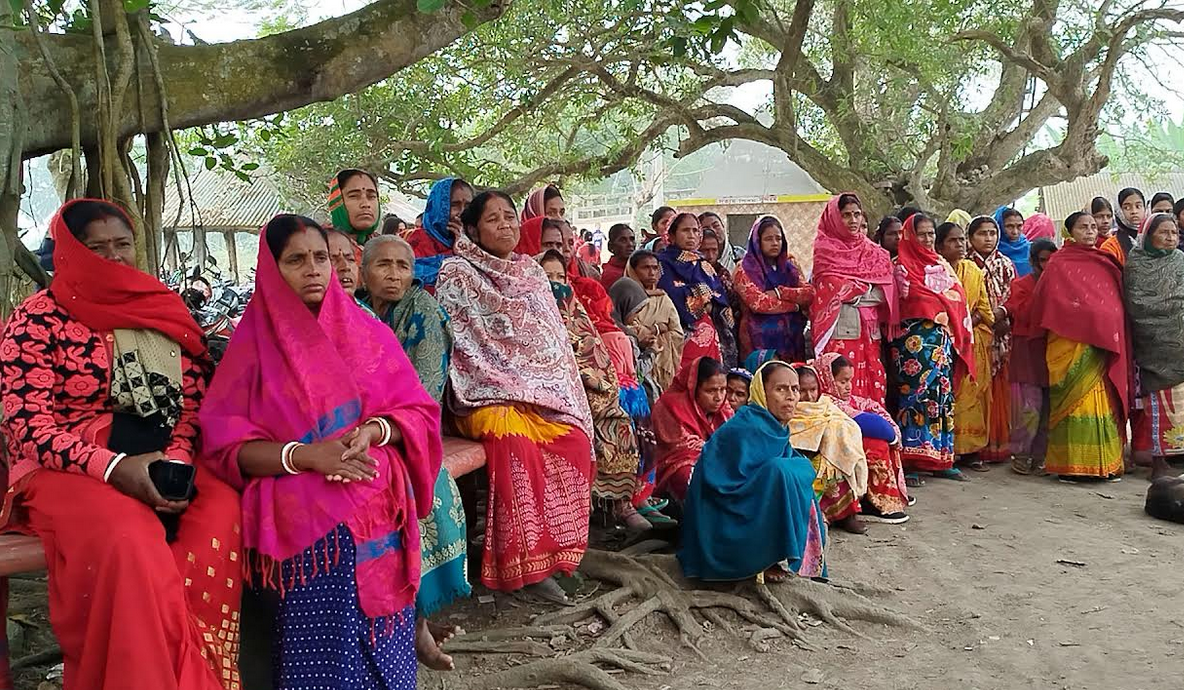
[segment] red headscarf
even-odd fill
[[[960,374],[974,375],[975,365],[973,349],[972,326],[964,289],[950,265],[934,251],[921,245],[918,241],[914,224],[920,214],[915,214],[904,221],[897,258],[898,274],[900,281],[900,319],[928,319],[946,328],[951,336],[957,358],[955,380],[960,380]]]
[[[524,206],[521,216],[521,221],[524,223],[531,219],[545,215],[545,201],[546,193],[548,188],[554,188],[554,185],[546,185],[535,190],[530,194]]]
[[[534,216],[525,220],[526,211],[523,212],[524,219],[520,226],[520,238],[514,252],[534,257],[541,252],[541,237],[542,225],[545,217],[541,215]]]
[[[867,292],[871,286],[879,286],[885,293],[886,301],[881,311],[883,321],[894,327],[897,322],[897,298],[892,261],[888,252],[863,234],[853,234],[843,221],[839,201],[842,196],[859,197],[845,193],[833,197],[827,204],[819,220],[814,246],[812,278],[816,293],[811,311],[816,350],[823,350],[837,323],[841,304]]]
[[[1041,329],[1051,331],[1070,340],[1091,345],[1109,353],[1108,377],[1118,393],[1122,403],[1119,414],[1124,415],[1128,407],[1131,382],[1129,337],[1127,333],[1123,295],[1123,271],[1114,257],[1093,247],[1087,247],[1068,241],[1050,259],[1032,295],[1031,322]]]
[[[584,277],[579,274],[577,257],[573,255],[572,262],[567,266],[568,281],[577,297],[588,313],[598,333],[621,332],[612,316],[613,304],[605,288],[595,279]]]
[[[710,436],[732,416],[733,412],[726,401],[716,413],[709,414],[700,408],[696,399],[696,393],[699,365],[703,358],[698,357],[684,364],[668,388],[654,405],[652,412],[652,422],[656,440],[657,485],[661,486],[671,478],[680,468],[694,465],[698,460],[704,445]]]
[[[110,203],[92,199],[76,199],[63,204],[51,221],[50,230],[55,243],[53,254],[55,272],[51,288],[55,298],[71,316],[95,331],[109,331],[117,329],[151,329],[168,336],[192,356],[200,356],[206,351],[203,334],[178,294],[172,291],[155,277],[136,268],[100,257],[74,237],[63,218],[64,211],[79,203],[88,202]],[[129,228],[133,228],[131,221],[121,209],[120,216]]]

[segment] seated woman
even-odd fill
[[[512,592],[529,585],[542,597],[555,600],[567,599],[551,575],[575,571],[587,547],[593,460],[591,415],[567,332],[544,270],[530,257],[513,252],[519,240],[518,216],[513,201],[501,191],[488,191],[478,195],[461,216],[466,234],[457,237],[454,256],[441,267],[437,296],[452,322],[454,338],[449,406],[463,435],[482,441],[486,451],[489,488],[481,579],[487,588]]]
[[[282,214],[268,223],[261,236],[255,292],[200,411],[204,465],[242,492],[247,577],[257,588],[279,592],[273,642],[273,687],[281,690],[314,688],[415,688],[414,604],[420,576],[419,520],[431,511],[434,484],[442,461],[439,408],[423,388],[391,330],[360,309],[332,278],[326,233],[314,220]]]
[[[654,401],[671,385],[680,366],[685,339],[678,312],[670,298],[657,286],[661,270],[657,255],[647,250],[638,250],[631,255],[626,272],[626,280],[617,281],[610,292],[616,318],[635,333],[641,352],[638,366],[644,380],[650,384],[649,397]]]
[[[733,315],[724,291],[724,287],[714,269],[698,252],[702,235],[696,217],[688,212],[675,217],[670,226],[669,235],[671,244],[659,254],[661,269],[658,285],[670,298],[678,311],[682,327],[688,335],[683,352],[682,363],[705,356],[720,360],[730,368],[736,365]]]
[[[463,232],[460,217],[465,207],[472,201],[474,194],[472,186],[463,179],[451,177],[436,181],[431,187],[422,217],[422,226],[415,229],[407,238],[416,257],[415,276],[427,292],[434,293],[438,272],[443,261],[452,254],[455,240]]]
[[[797,379],[791,367],[781,362],[768,362],[754,375],[751,400],[714,434],[704,447],[685,499],[682,544],[677,556],[686,577],[717,581],[744,580],[764,573],[767,579],[779,580],[791,573],[804,577],[825,577],[824,551],[826,531],[813,487],[816,473],[810,462],[792,447],[786,426],[794,416],[798,400]]]
[[[854,369],[851,363],[836,353],[826,353],[814,361],[814,368],[821,393],[831,399],[860,426],[868,467],[868,492],[861,500],[861,513],[865,521],[892,524],[899,524],[909,521],[904,509],[912,503],[907,491],[901,460],[901,437],[899,428],[884,408],[878,402],[851,394]]]
[[[393,331],[424,388],[437,404],[442,402],[451,354],[452,339],[447,315],[432,296],[423,289],[419,280],[413,278],[414,254],[409,244],[398,236],[384,235],[370,239],[362,253],[362,277],[366,295],[363,301]],[[417,632],[417,650],[422,661],[431,668],[449,669],[453,667],[451,658],[441,652],[438,643],[459,632],[458,628],[430,625],[426,618],[457,599],[467,597],[472,592],[466,575],[467,557],[466,525],[463,505],[456,484],[446,469],[442,467],[435,480],[432,511],[420,523],[422,572],[416,607],[420,620]]]
[[[549,250],[538,260],[551,282],[551,288],[568,332],[591,413],[594,432],[593,447],[596,454],[596,477],[592,485],[592,497],[611,504],[614,515],[632,530],[648,530],[652,525],[634,510],[632,499],[636,489],[639,460],[638,444],[629,416],[621,406],[617,378],[610,355],[582,303],[575,296],[569,284],[563,255],[554,250]]]
[[[750,389],[753,376],[746,368],[734,368],[729,371],[726,378],[727,382],[727,401],[731,409],[738,411],[743,406],[748,403],[750,396]]]
[[[747,252],[734,273],[734,285],[742,311],[740,322],[740,356],[742,361],[756,350],[772,350],[778,358],[788,361],[803,361],[808,358],[805,337],[808,309],[814,295],[814,288],[807,282],[794,257],[788,253],[783,229],[779,220],[771,216],[762,216],[753,224]]]
[[[733,414],[726,402],[726,371],[718,361],[702,356],[684,365],[669,388],[662,395],[653,408],[653,424],[656,441],[655,463],[657,472],[656,490],[680,501],[684,500],[695,466],[708,439]]]
[[[137,269],[132,224],[122,209],[101,200],[76,200],[66,203],[51,221],[56,274],[51,288],[28,297],[8,318],[0,348],[0,394],[4,402],[2,428],[10,470],[3,516],[4,528],[39,536],[48,559],[51,623],[64,655],[66,687],[207,690],[239,688],[238,666],[241,544],[238,495],[202,468],[195,470],[196,497],[160,494],[149,470],[158,462],[176,462],[192,468],[198,435],[197,414],[211,369],[200,330],[179,297],[154,277]]]
[[[351,688],[361,685],[403,689],[417,686],[413,647],[414,611],[420,571],[419,522],[432,509],[432,491],[443,455],[439,434],[439,408],[423,387],[390,329],[362,311],[331,277],[327,234],[311,219],[285,214],[270,220],[260,239],[255,292],[201,408],[202,463],[243,492],[243,538],[247,553],[247,577],[259,587],[279,592],[272,660],[275,689]]]
[[[860,535],[866,532],[866,526],[859,517],[861,499],[867,494],[869,469],[860,426],[829,397],[822,394],[820,374],[814,366],[800,365],[796,368],[801,393],[801,397],[789,426],[793,447],[807,454],[817,471],[816,488],[827,524]]]
[[[1096,247],[1097,225],[1092,215],[1077,211],[1065,221],[1066,240],[1064,246],[1051,257],[1032,296],[1032,322],[1048,334],[1046,355],[1050,384],[1050,413],[1046,471],[1069,483],[1080,478],[1119,480],[1124,471],[1123,437],[1129,406],[1130,354],[1123,297],[1123,273],[1116,257]],[[1082,297],[1087,288],[1088,300]]]
[[[345,234],[358,245],[364,244],[378,230],[382,216],[376,176],[361,169],[347,169],[339,172],[330,180],[328,207],[333,228]]]

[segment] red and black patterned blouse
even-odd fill
[[[50,289],[31,296],[14,311],[5,326],[0,346],[0,400],[3,406],[3,420],[0,424],[10,463],[9,485],[14,486],[28,473],[40,467],[89,475],[101,481],[116,453],[89,440],[104,417],[114,412],[110,391],[113,333],[94,331],[71,317],[55,299]],[[205,359],[193,359],[181,349],[183,405],[168,448],[164,452],[167,458],[192,464],[198,433],[197,411],[206,388],[210,371]]]

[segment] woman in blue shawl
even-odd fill
[[[1021,212],[1011,207],[1001,206],[994,212],[994,219],[1000,234],[998,249],[1001,253],[1011,259],[1015,266],[1017,277],[1023,277],[1033,272],[1030,262],[1031,244],[1029,239],[1023,232],[1025,219]]]
[[[804,361],[808,359],[805,335],[808,305],[813,301],[814,289],[804,278],[795,258],[788,253],[786,239],[780,221],[771,215],[756,219],[751,229],[747,252],[734,272],[734,288],[741,306],[740,357],[746,357],[757,350],[768,350],[785,361]]]
[[[767,579],[782,580],[791,572],[804,577],[823,577],[826,573],[823,555],[826,533],[821,510],[814,491],[815,471],[809,460],[792,448],[787,424],[792,418],[799,398],[798,377],[785,362],[775,361],[764,364],[753,376],[749,402],[710,437],[695,468],[684,506],[683,543],[677,555],[685,576],[710,581],[740,581],[763,573]]]
[[[669,245],[658,254],[661,271],[658,287],[664,291],[677,309],[684,332],[689,334],[683,352],[682,364],[706,356],[721,361],[727,370],[737,365],[737,357],[734,319],[721,282],[713,267],[698,251],[702,237],[697,217],[690,213],[680,213],[672,222],[668,231]]]
[[[460,219],[461,212],[472,201],[474,194],[472,186],[461,178],[448,177],[440,180],[433,184],[430,190],[422,218],[422,227],[418,228],[407,237],[415,256],[414,276],[428,292],[434,294],[436,279],[442,261],[453,254],[453,246],[458,232],[462,230]]]

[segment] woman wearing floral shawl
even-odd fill
[[[548,600],[565,601],[567,597],[551,576],[558,572],[571,573],[577,568],[587,547],[591,483],[595,468],[590,440],[594,437],[591,415],[570,340],[546,275],[533,258],[513,252],[519,240],[518,214],[512,200],[502,192],[490,191],[478,195],[461,216],[466,233],[456,238],[455,255],[441,266],[437,295],[452,324],[454,341],[448,402],[462,435],[482,441],[486,451],[489,488],[481,579],[488,588],[511,592],[534,584],[533,593]]]
[[[892,261],[887,251],[876,244],[863,233],[863,210],[858,197],[850,192],[832,197],[820,217],[815,241],[812,275],[815,297],[811,307],[812,332],[815,353],[837,352],[850,361],[856,370],[853,393],[883,403],[886,395],[886,377],[881,357],[881,338],[894,336],[898,325],[898,301]]]
[[[1134,359],[1137,364],[1150,423],[1146,426],[1151,433],[1150,444],[1153,455],[1152,479],[1169,474],[1171,469],[1164,458],[1184,454],[1184,356],[1184,269],[1184,253],[1178,249],[1178,228],[1170,214],[1155,214],[1148,219],[1129,257],[1124,271],[1125,303],[1132,327]]]
[[[1029,251],[1030,243],[1022,235],[1023,218],[1017,210],[1004,208],[996,213],[1006,225],[999,225],[997,220],[983,216],[973,219],[967,228],[967,236],[970,248],[969,257],[982,271],[988,298],[994,315],[990,354],[990,372],[987,420],[988,442],[979,455],[981,461],[989,463],[1002,463],[1010,460],[1010,406],[1009,359],[1011,343],[1010,324],[1004,306],[1010,296],[1012,284],[1017,276],[1017,267],[1001,250],[1007,247],[1008,235],[1018,235],[1018,239],[1012,241],[1012,246],[1022,246],[1025,254]],[[1030,271],[1026,255],[1023,264]]]
[[[439,407],[424,390],[391,330],[361,310],[332,277],[326,235],[314,221],[285,214],[271,220],[261,234],[255,292],[199,412],[203,435],[203,464],[242,493],[243,533],[248,581],[281,594],[273,643],[274,687],[281,689],[381,687],[415,688],[415,601],[421,573],[419,519],[431,512],[434,483],[442,461]]]
[[[701,235],[696,215],[682,212],[671,222],[669,231],[670,245],[658,254],[662,272],[657,285],[669,296],[679,313],[682,326],[688,337],[684,348],[682,363],[704,356],[719,360],[728,368],[736,366],[736,350],[733,313],[727,300],[724,287],[714,269],[698,251]]]
[[[954,388],[963,375],[973,375],[975,359],[972,347],[971,324],[965,293],[952,268],[935,252],[936,232],[932,219],[916,213],[905,221],[897,257],[902,335],[891,344],[891,355],[900,386],[898,421],[903,437],[903,463],[907,469],[933,472],[936,476],[965,479],[954,466]]]
[[[742,311],[740,323],[740,360],[744,361],[754,350],[772,350],[778,358],[793,362],[808,359],[805,332],[809,304],[813,299],[815,289],[806,282],[794,257],[788,253],[786,240],[780,221],[772,216],[763,216],[756,220],[751,229],[747,252],[734,273],[734,284]]]

